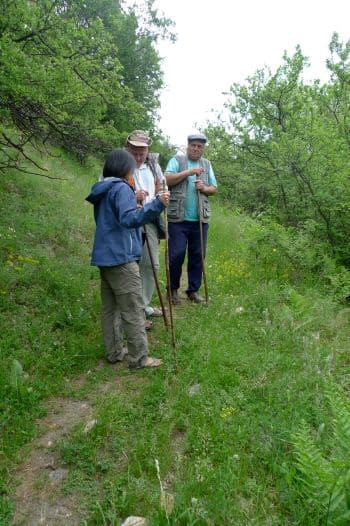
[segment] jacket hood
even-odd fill
[[[108,179],[95,183],[92,188],[90,194],[86,198],[87,201],[93,204],[98,204],[115,184],[120,184],[126,182],[122,179],[116,178],[108,178]]]

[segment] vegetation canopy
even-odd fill
[[[350,186],[349,182],[350,164],[350,43],[342,44],[334,33],[330,46],[331,57],[327,62],[331,75],[330,81],[322,86],[318,80],[306,85],[301,76],[309,63],[298,47],[293,57],[284,56],[282,65],[273,74],[267,69],[258,71],[248,79],[245,85],[233,84],[226,106],[228,121],[223,120],[210,124],[206,132],[210,139],[210,154],[217,168],[227,199],[239,207],[259,217],[272,217],[282,224],[305,234],[311,244],[319,244],[321,254],[326,252],[346,266],[350,266],[350,246],[348,240],[350,228]]]
[[[72,152],[82,161],[89,154],[105,153],[122,142],[129,131],[134,128],[156,129],[157,110],[159,106],[159,92],[163,84],[161,60],[155,46],[159,38],[175,39],[170,30],[172,23],[169,19],[158,15],[151,0],[127,9],[117,0],[39,0],[35,1],[19,0],[4,0],[0,7],[0,40],[1,62],[0,97],[0,142],[1,146],[0,171],[13,167],[24,169],[19,161],[29,158],[27,145],[43,148],[49,142],[57,144]],[[41,166],[30,157],[33,167],[40,171]]]

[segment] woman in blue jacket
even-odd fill
[[[86,200],[93,204],[96,230],[92,254],[91,264],[99,267],[101,279],[101,294],[102,304],[101,323],[107,359],[111,364],[122,360],[127,351],[123,348],[123,334],[127,339],[129,369],[160,366],[163,360],[148,356],[148,343],[145,328],[145,319],[138,262],[141,256],[142,246],[141,233],[139,227],[152,221],[160,214],[169,202],[169,192],[164,192],[142,208],[137,206],[135,194],[132,185],[132,175],[135,169],[135,158],[125,150],[115,150],[108,156],[103,169],[103,180],[95,184]]]

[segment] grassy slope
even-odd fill
[[[87,524],[119,524],[120,519],[131,514],[149,516],[152,525],[168,524],[167,518],[159,508],[159,486],[154,461],[159,460],[161,476],[168,491],[175,496],[175,508],[169,519],[171,524],[227,524],[244,525],[319,524],[299,498],[290,438],[303,417],[317,430],[325,421],[325,441],[329,417],[324,397],[324,383],[331,377],[348,386],[346,344],[349,337],[348,312],[334,303],[293,267],[273,244],[261,241],[261,226],[217,208],[211,228],[207,266],[211,301],[209,306],[184,305],[176,309],[176,322],[178,371],[175,371],[169,333],[163,331],[160,320],[151,338],[151,348],[166,361],[162,370],[139,372],[136,377],[123,370],[117,373],[125,380],[121,392],[95,398],[97,424],[87,437],[80,426],[58,445],[61,459],[71,470],[62,490],[77,493],[86,504]],[[0,298],[2,314],[0,384],[2,442],[1,451],[3,488],[2,515],[5,525],[11,509],[10,495],[6,496],[5,485],[20,446],[28,442],[35,433],[34,419],[43,413],[43,400],[50,395],[62,394],[66,377],[92,369],[87,389],[95,387],[103,378],[117,375],[108,367],[94,371],[94,366],[103,354],[99,330],[98,273],[88,265],[93,228],[91,210],[83,200],[99,168],[88,171],[63,157],[48,161],[54,173],[67,177],[68,181],[58,182],[34,177],[10,175],[1,181],[1,249]],[[13,359],[19,361],[28,377],[17,382]],[[189,388],[197,385],[194,396],[189,396]]]
[[[0,340],[1,354],[0,361],[1,447],[1,472],[5,482],[7,470],[15,458],[19,447],[30,439],[34,434],[33,419],[43,412],[41,401],[50,395],[61,392],[67,375],[76,374],[95,363],[98,354],[102,352],[97,334],[98,320],[98,307],[95,294],[96,276],[88,264],[92,227],[90,206],[83,201],[90,186],[92,174],[67,158],[59,152],[54,152],[54,156],[47,159],[46,163],[50,176],[62,178],[61,181],[35,176],[11,174],[2,177],[0,196],[1,218],[0,255],[0,302],[2,325]],[[17,360],[24,369],[24,378],[18,375],[12,360]]]

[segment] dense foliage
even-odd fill
[[[162,86],[161,60],[156,48],[158,38],[175,38],[169,30],[172,24],[170,20],[159,16],[153,5],[153,0],[125,9],[119,0],[3,0],[0,7],[0,62],[1,66],[0,85],[0,142],[1,146],[0,169],[19,166],[18,161],[28,156],[26,147],[29,143],[37,145],[53,141],[83,158],[89,153],[103,152],[120,143],[130,129],[137,128],[155,129],[160,90]]]
[[[269,70],[259,70],[243,85],[233,84],[227,105],[229,123],[221,122],[209,126],[207,132],[211,140],[211,157],[214,161],[227,198],[238,206],[256,215],[273,217],[283,224],[304,233],[312,243],[319,243],[321,247],[346,265],[350,265],[350,249],[348,241],[350,226],[350,187],[349,183],[350,163],[350,41],[345,45],[339,42],[338,36],[334,33],[330,46],[331,57],[327,62],[331,75],[330,81],[322,86],[319,80],[307,85],[301,78],[308,62],[298,47],[293,57],[285,56],[282,64],[273,75]]]

